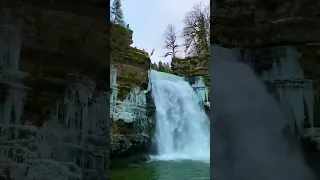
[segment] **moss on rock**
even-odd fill
[[[199,56],[195,56],[183,58],[174,58],[172,61],[171,66],[174,73],[174,74],[182,76],[203,76],[205,80],[206,87],[210,87],[210,54],[205,54],[207,55]]]

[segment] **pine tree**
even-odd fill
[[[154,63],[151,64],[151,69],[158,70],[158,64],[154,62]]]
[[[118,24],[122,26],[125,26],[124,18],[123,16],[123,12],[121,6],[122,6],[121,1],[122,0],[114,0],[111,8],[111,18],[113,23]]]

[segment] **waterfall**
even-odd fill
[[[214,84],[211,89],[211,110],[212,115],[211,128],[213,148],[211,149],[212,157],[211,167],[213,170],[212,179],[223,180],[235,179],[256,180],[281,180],[285,179],[296,180],[313,180],[312,174],[305,164],[297,143],[290,128],[290,121],[287,121],[279,104],[275,99],[266,89],[261,78],[257,77],[251,68],[243,63],[237,62],[239,57],[236,49],[227,49],[215,45],[211,47],[211,80]]]
[[[209,125],[210,123],[207,116],[204,111],[201,101],[202,101],[188,82],[184,78],[170,74],[155,71],[151,70],[149,73],[149,79],[151,80],[152,88],[152,95],[154,99],[156,107],[156,134],[155,136],[158,155],[156,158],[164,160],[188,159],[195,160],[209,161],[210,157],[210,130]]]

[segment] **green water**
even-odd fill
[[[139,164],[134,164],[121,168],[111,169],[111,180],[210,180],[210,165],[211,164],[197,161],[192,161],[184,160],[182,161],[150,161],[145,163]]]

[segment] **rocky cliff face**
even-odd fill
[[[149,57],[141,52],[137,51],[137,49],[130,47],[129,48],[129,49],[124,56],[124,57],[118,60],[112,62],[112,63],[117,69],[117,78],[118,88],[120,89],[119,92],[118,96],[119,100],[123,100],[130,91],[132,89],[135,87],[139,87],[141,91],[142,90],[146,90],[148,86],[148,72],[150,65],[151,61]]]
[[[173,58],[171,63],[172,69],[174,73],[180,76],[203,76],[205,80],[205,83],[207,87],[210,87],[210,56],[209,54],[204,56],[200,56],[188,57],[183,59],[179,58]]]
[[[269,0],[271,1],[263,0],[220,0],[212,2],[211,21],[211,43],[221,44],[221,45],[230,47],[230,46],[253,47],[284,44],[304,44],[319,41],[319,32],[320,34],[319,25],[315,22],[319,22],[319,2],[315,0]]]
[[[279,101],[288,118],[293,121],[299,121],[296,125],[299,132],[303,131],[305,136],[312,136],[312,141],[319,139],[319,133],[301,128],[315,127],[319,127],[319,114],[320,104],[318,96],[319,92],[318,84],[319,80],[319,55],[320,29],[318,21],[320,20],[320,6],[319,1],[313,0],[244,0],[240,1],[236,0],[220,0],[212,2],[211,21],[211,44],[217,45],[230,48],[228,54],[237,57],[238,60],[246,63],[251,66],[260,77],[265,81],[266,85]],[[314,144],[309,140],[305,141],[303,137],[302,144],[308,164],[318,172],[319,152],[318,154]],[[293,110],[289,113],[288,108]]]
[[[83,76],[91,79],[96,82],[98,91],[105,91],[109,90],[109,70],[108,51],[109,47],[108,40],[108,25],[103,16],[99,18],[89,16],[90,12],[82,12],[79,10],[78,14],[73,13],[70,2],[52,1],[50,4],[48,0],[43,2],[37,1],[30,3],[19,3],[17,8],[14,13],[15,17],[20,17],[23,34],[20,62],[20,67],[22,71],[28,72],[30,76],[24,80],[26,85],[33,89],[29,92],[28,101],[26,105],[27,110],[25,119],[33,118],[31,120],[41,126],[41,122],[46,113],[46,110],[50,110],[53,102],[62,97],[67,84],[76,81],[75,76]],[[91,11],[94,11],[94,7],[92,7]]]
[[[112,92],[111,97],[111,138],[111,147],[110,154],[112,166],[122,165],[131,161],[140,160],[145,160],[151,149],[151,140],[153,136],[155,122],[154,105],[152,101],[151,92],[147,92],[148,84],[148,72],[151,61],[146,52],[129,46],[132,35],[128,36],[128,40],[122,40],[122,42],[128,42],[125,47],[121,49],[124,51],[119,51],[115,48],[112,52],[111,61],[112,61],[111,80],[110,78]],[[118,29],[118,31],[127,31],[124,27],[122,29]],[[115,41],[114,46],[116,47],[116,41]]]
[[[222,0],[214,2],[213,6],[211,22],[211,43],[220,45],[224,47],[233,48],[238,47],[242,49],[238,54],[241,59],[252,66],[260,77],[264,72],[275,70],[274,63],[279,64],[281,57],[286,56],[286,50],[280,50],[290,46],[297,50],[298,55],[294,57],[292,56],[288,57],[288,63],[298,60],[297,68],[302,68],[303,73],[303,77],[300,84],[307,84],[308,79],[313,81],[314,90],[318,95],[317,84],[319,77],[317,71],[320,47],[318,42],[320,41],[320,29],[316,22],[319,21],[320,3],[314,0],[276,1],[253,0],[247,1]],[[315,117],[314,125],[318,126],[319,104],[316,98]],[[289,80],[294,77],[287,77],[287,82],[282,81],[282,83],[278,82],[276,86],[280,86],[284,84],[289,85],[298,83]],[[282,71],[287,66],[282,66]],[[273,48],[277,46],[280,48]]]
[[[108,147],[109,143],[108,129],[109,89],[109,63],[108,22],[104,12],[108,9],[97,6],[90,1],[77,2],[73,1],[10,1],[10,9],[1,9],[1,33],[0,41],[3,46],[0,51],[1,83],[1,113],[0,123],[1,129],[0,160],[0,170],[4,172],[9,179],[21,179],[25,178],[38,179],[50,179],[54,178],[71,179],[108,179],[109,159]],[[75,7],[75,3],[80,6]]]

